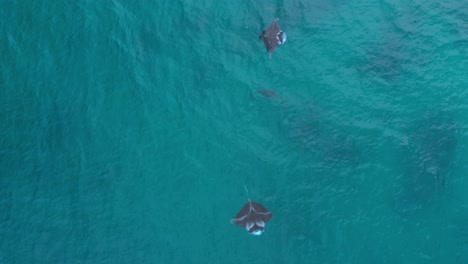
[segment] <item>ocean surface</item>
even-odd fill
[[[468,263],[468,6],[466,1],[411,0],[390,0],[192,1],[177,0],[49,1],[1,0],[0,13],[0,263],[361,263]],[[251,236],[245,230],[229,222],[249,198],[267,207],[274,215],[261,236]],[[270,57],[258,35],[275,19],[289,38]]]

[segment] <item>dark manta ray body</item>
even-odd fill
[[[272,213],[268,211],[265,207],[258,203],[248,200],[248,202],[243,206],[239,212],[231,221],[231,223],[242,227],[245,227],[249,234],[256,235],[261,235],[264,231],[265,225],[272,217]]]
[[[271,57],[272,54],[274,50],[277,46],[285,43],[287,38],[286,35],[279,27],[277,20],[275,19],[268,28],[263,31],[260,35],[259,37],[263,42],[265,46]]]

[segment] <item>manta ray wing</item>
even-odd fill
[[[247,202],[241,209],[238,214],[236,214],[234,218],[231,221],[231,223],[242,227],[245,227],[246,225],[249,221],[250,220],[251,208],[250,202]]]
[[[256,219],[255,219],[256,221],[260,220],[266,223],[272,218],[272,213],[270,212],[263,206],[262,205],[255,202],[253,202],[251,203],[255,213]]]

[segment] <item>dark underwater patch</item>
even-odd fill
[[[422,209],[431,205],[443,194],[445,185],[448,183],[450,174],[454,164],[454,158],[457,145],[457,124],[451,117],[442,113],[427,113],[420,118],[415,124],[414,128],[409,132],[408,139],[408,143],[401,151],[401,172],[400,177],[401,191],[397,196],[397,208],[399,212],[406,213],[416,211]]]
[[[281,122],[281,129],[291,142],[297,146],[299,151],[303,152],[314,159],[326,163],[328,167],[356,166],[360,160],[360,153],[354,137],[340,130],[335,128],[336,124],[330,119],[328,114],[317,105],[311,103],[306,106],[301,108],[291,107],[285,112],[285,116]]]
[[[357,70],[361,75],[372,78],[379,78],[383,80],[389,84],[398,84],[399,78],[401,71],[402,59],[402,55],[400,51],[400,44],[398,40],[394,39],[390,41],[383,46],[369,50],[367,54],[366,63],[362,65],[357,66]]]

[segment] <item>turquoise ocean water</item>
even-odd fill
[[[0,2],[0,263],[468,263],[468,6],[465,1],[389,0],[193,1],[46,1],[4,0]],[[247,200],[243,184],[249,188],[251,198],[267,207],[274,214],[262,236],[253,236],[229,222]],[[258,36],[276,17],[289,39],[276,49],[271,60]]]

